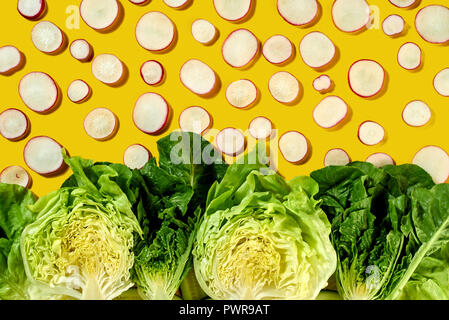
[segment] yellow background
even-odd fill
[[[103,34],[91,29],[80,19],[80,29],[67,29],[67,6],[80,4],[79,0],[47,0],[49,10],[43,20],[52,21],[66,33],[70,41],[80,38],[88,39],[96,53],[113,53],[123,61],[129,70],[129,79],[123,87],[112,88],[94,79],[90,69],[90,63],[81,63],[72,58],[68,50],[56,56],[47,55],[37,50],[31,42],[30,33],[35,23],[25,19],[18,14],[15,0],[3,0],[0,12],[0,46],[12,44],[25,54],[27,60],[24,68],[12,76],[0,76],[0,111],[10,107],[19,108],[27,114],[32,123],[31,134],[23,141],[13,142],[0,138],[0,169],[9,165],[21,165],[29,171],[33,179],[32,191],[41,196],[57,188],[70,173],[50,178],[41,177],[26,167],[22,154],[26,142],[33,136],[48,135],[62,144],[71,154],[102,161],[121,162],[124,150],[129,144],[140,143],[146,146],[156,155],[156,141],[162,136],[150,136],[139,131],[132,122],[132,110],[137,97],[146,92],[156,92],[164,96],[174,112],[168,131],[178,128],[177,118],[182,110],[193,105],[201,105],[213,116],[214,127],[218,130],[230,126],[246,130],[250,121],[260,114],[271,119],[281,134],[290,130],[299,130],[309,139],[313,149],[311,159],[303,165],[289,164],[279,155],[279,171],[288,178],[309,173],[313,170],[322,167],[324,155],[329,149],[339,147],[345,149],[353,160],[363,160],[373,152],[386,152],[393,156],[398,164],[410,162],[413,156],[421,147],[431,144],[437,145],[449,151],[449,142],[447,138],[449,111],[449,99],[438,95],[433,88],[432,79],[441,69],[449,66],[449,47],[429,44],[420,38],[414,27],[414,18],[419,8],[408,10],[396,8],[386,0],[368,1],[378,7],[381,21],[387,16],[394,13],[402,15],[406,21],[408,30],[404,36],[393,39],[383,34],[381,28],[368,30],[355,36],[337,30],[331,19],[331,0],[321,0],[322,15],[318,23],[308,28],[296,27],[285,22],[277,13],[275,0],[257,0],[254,14],[248,21],[237,24],[222,20],[215,11],[211,0],[193,0],[193,4],[184,11],[166,7],[162,0],[152,0],[147,6],[137,6],[126,0],[120,0],[124,10],[124,20],[115,32]],[[281,67],[270,64],[261,55],[253,66],[246,70],[231,69],[221,57],[221,45],[228,34],[238,28],[248,28],[263,42],[273,34],[282,34],[288,37],[297,48],[302,37],[310,31],[318,30],[328,35],[339,49],[341,55],[336,65],[326,72],[337,85],[332,93],[340,96],[349,104],[353,116],[346,125],[338,130],[326,130],[319,127],[312,120],[312,110],[323,96],[312,89],[312,82],[320,73],[306,66],[297,52],[295,59],[286,66]],[[45,71],[56,80],[64,95],[61,106],[49,115],[40,115],[28,109],[20,99],[17,87],[22,76],[31,71]],[[166,54],[154,54],[139,46],[134,37],[135,26],[141,15],[152,10],[163,11],[176,25],[179,37],[175,48]],[[373,59],[381,63],[389,75],[387,92],[376,99],[363,99],[352,93],[347,82],[347,72],[350,65],[360,58]],[[206,99],[193,94],[180,83],[179,72],[181,65],[190,58],[199,58],[217,71],[222,83],[221,91],[214,98]],[[99,142],[87,136],[83,128],[83,118],[95,107],[108,107],[120,118],[120,130],[111,141]],[[269,77],[279,70],[287,70],[296,76],[305,90],[299,104],[288,106],[278,103],[271,96],[267,87]],[[261,93],[260,103],[248,110],[240,110],[228,105],[223,92],[230,82],[243,78],[253,80]],[[421,128],[408,127],[401,119],[402,108],[413,99],[423,99],[431,107],[433,118],[431,123]],[[425,66],[418,72],[405,71],[396,61],[398,48],[406,41],[416,42],[423,50]],[[383,125],[387,133],[387,140],[379,146],[364,146],[357,138],[357,125],[366,120],[374,120]],[[191,23],[197,18],[204,18],[212,22],[220,32],[220,37],[213,46],[205,46],[195,41],[190,32]],[[161,61],[167,72],[165,84],[151,88],[143,82],[139,74],[140,65],[149,58]],[[85,80],[93,88],[93,95],[85,104],[74,104],[67,99],[66,92],[69,83],[78,78]],[[419,7],[432,3],[447,4],[442,0],[424,1]]]

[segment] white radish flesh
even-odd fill
[[[402,34],[405,28],[405,23],[404,19],[400,16],[395,14],[391,15],[390,15],[383,21],[382,26],[383,32],[387,35],[392,37],[395,36]]]
[[[33,28],[31,32],[31,39],[35,47],[39,50],[45,53],[54,53],[61,49],[64,43],[64,36],[60,28],[53,23],[48,21],[41,21],[36,24]]]
[[[104,30],[112,26],[117,20],[119,16],[119,6],[117,0],[83,0],[80,5],[80,14],[85,23],[90,27],[96,30]]]
[[[259,140],[264,140],[268,138],[272,135],[273,125],[271,121],[265,117],[260,116],[255,118],[250,122],[249,127],[249,132],[252,137]]]
[[[164,0],[164,3],[168,6],[172,8],[181,8],[187,5],[191,0]]]
[[[299,163],[305,159],[309,152],[309,148],[307,139],[300,133],[296,131],[291,131],[282,135],[279,141],[279,148],[285,160],[291,163]]]
[[[303,26],[311,23],[317,18],[319,10],[319,6],[317,0],[277,0],[277,8],[279,13],[284,20],[293,25],[298,26]]]
[[[203,44],[207,45],[213,42],[215,39],[217,35],[217,31],[214,25],[208,21],[204,19],[197,19],[192,23],[191,28],[191,32],[194,39],[199,42]]]
[[[419,100],[415,100],[407,104],[402,113],[402,117],[405,123],[409,125],[414,127],[418,127],[426,125],[430,120],[432,115],[429,106],[424,102]]]
[[[226,63],[235,68],[242,68],[248,66],[256,57],[259,51],[259,41],[254,34],[250,31],[246,29],[239,29],[230,33],[223,43],[222,52],[223,57]]]
[[[210,127],[212,121],[210,116],[208,112],[204,108],[197,106],[187,107],[184,111],[182,111],[179,117],[179,125],[181,130],[187,132],[193,132],[199,134],[201,134]]]
[[[88,113],[89,114],[85,117],[84,124],[84,128],[87,134],[94,139],[102,141],[111,138],[115,134],[118,127],[118,121],[115,115],[109,109],[103,108],[97,108]]]
[[[348,107],[346,103],[340,97],[336,96],[327,96],[316,106],[313,112],[313,119],[320,127],[325,128],[330,128],[334,127],[338,124],[345,119],[348,113]]]
[[[383,127],[379,124],[375,122],[371,121],[366,121],[359,126],[358,133],[358,137],[361,142],[366,145],[371,146],[376,145],[383,141],[385,137],[385,131]]]
[[[368,162],[379,168],[388,165],[393,165],[396,163],[395,162],[392,157],[385,153],[375,153],[367,157],[366,162]]]
[[[299,47],[301,56],[304,62],[309,66],[313,68],[321,68],[329,64],[334,58],[336,53],[336,49],[334,45],[330,39],[324,34],[320,32],[315,31],[310,33],[303,37]]]
[[[124,153],[123,160],[124,164],[130,168],[131,169],[138,169],[138,170],[142,169],[145,165],[152,157],[152,155],[148,149],[143,146],[139,144],[135,144],[128,147],[127,148]]]
[[[147,13],[140,18],[136,26],[135,32],[138,43],[144,48],[150,51],[162,51],[168,49],[175,39],[176,30],[172,21],[163,13],[157,11],[153,11]]]
[[[140,69],[140,72],[141,76],[145,83],[149,85],[155,85],[159,84],[163,81],[165,72],[163,67],[158,61],[152,60],[150,60],[143,63]]]
[[[401,46],[398,52],[398,57],[397,57],[399,65],[405,69],[408,70],[414,70],[420,67],[421,63],[421,57],[422,53],[420,47],[414,43],[408,42]]]
[[[82,39],[77,39],[72,42],[69,48],[72,57],[82,62],[86,62],[90,60],[93,56],[93,50],[91,46],[86,40]]]
[[[29,140],[24,149],[24,161],[30,169],[41,175],[50,175],[59,172],[65,165],[62,155],[62,146],[52,138],[45,136],[38,136]]]
[[[266,60],[274,64],[280,64],[285,62],[291,59],[294,53],[294,47],[289,39],[282,35],[274,35],[265,41],[264,45],[263,43],[262,53]]]
[[[347,153],[343,149],[337,148],[336,149],[332,149],[327,152],[324,158],[324,166],[344,166],[351,162],[350,158]]]
[[[96,78],[100,81],[106,84],[111,85],[117,84],[122,78],[124,74],[124,67],[121,61],[115,55],[109,54],[101,54],[96,56],[92,62],[91,68],[94,76]]]
[[[350,33],[359,31],[366,27],[370,20],[370,8],[368,4],[365,0],[335,0],[335,1],[332,7],[332,16],[334,23],[339,30]]]
[[[348,77],[350,86],[352,91],[356,94],[360,96],[365,98],[372,97],[379,93],[382,89],[384,85],[385,76],[385,72],[383,68],[380,64],[375,61],[371,60],[359,60],[353,64],[350,68]]]
[[[0,183],[11,184],[15,184],[21,186],[25,188],[29,188],[31,184],[31,178],[27,171],[22,167],[20,166],[9,166],[2,170],[0,174]]]
[[[439,72],[435,77],[433,83],[435,90],[441,95],[447,97],[449,97],[449,68],[446,68]]]
[[[441,5],[430,5],[421,9],[418,13],[415,18],[415,26],[417,31],[422,38],[426,41],[433,43],[447,43],[449,40],[449,8]]]
[[[232,82],[227,88],[226,93],[226,98],[231,105],[237,108],[246,108],[252,105],[256,100],[258,96],[258,91],[256,87],[252,81],[244,79]]]
[[[70,100],[75,103],[80,103],[86,100],[90,94],[91,90],[87,83],[85,81],[77,79],[72,82],[71,82],[67,90],[67,95]]]
[[[185,62],[180,71],[180,79],[184,86],[190,90],[194,93],[200,95],[206,95],[212,92],[215,88],[217,83],[217,79],[214,71],[206,64],[199,60],[195,59],[192,59]]]
[[[46,5],[45,0],[18,0],[17,3],[17,9],[20,14],[25,18],[31,20],[36,20],[40,18],[44,12],[46,7]]]
[[[253,0],[213,0],[214,7],[219,16],[226,20],[231,21],[237,21],[241,20],[247,16],[251,9],[252,4]]]
[[[44,113],[49,112],[57,104],[59,96],[59,90],[54,80],[47,74],[40,72],[31,72],[24,76],[19,83],[19,94],[25,105],[35,112]]]
[[[12,141],[17,141],[25,137],[29,130],[29,121],[26,115],[21,111],[17,109],[12,108],[4,111],[0,114],[0,134],[5,138]]]
[[[390,3],[397,7],[402,8],[408,8],[416,4],[418,0],[389,0]]]
[[[281,71],[276,73],[270,78],[269,83],[269,90],[274,99],[282,103],[291,103],[295,101],[299,95],[300,91],[300,85],[297,79],[291,74],[285,71]]]
[[[151,0],[129,0],[131,3],[139,5],[145,4]]]
[[[18,68],[19,68],[23,61],[21,52],[15,47],[10,45],[0,47],[0,74],[9,74],[11,73]]]
[[[246,144],[245,138],[243,134],[239,130],[232,128],[225,128],[218,133],[216,137],[216,143],[219,150],[225,154],[231,156],[235,156],[241,154],[245,150]]]
[[[326,93],[330,91],[332,87],[332,81],[328,75],[320,75],[320,76],[313,80],[313,88],[317,91],[321,93]]]
[[[133,112],[133,120],[137,128],[145,133],[150,134],[156,134],[164,129],[168,121],[170,109],[167,103],[163,97],[156,93],[145,93],[139,97],[135,105]]]
[[[437,146],[427,146],[418,151],[413,158],[412,163],[419,166],[425,170],[433,179],[433,181],[437,184],[446,182],[449,176],[449,156],[446,151],[441,148]]]

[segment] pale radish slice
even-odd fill
[[[367,157],[365,161],[370,163],[379,168],[388,165],[395,165],[395,162],[391,156],[385,153],[374,153]]]
[[[233,82],[228,85],[226,92],[226,98],[229,103],[233,106],[237,108],[246,108],[251,106],[257,99],[258,95],[258,91],[256,87],[252,81],[245,79],[241,79],[243,80],[238,80]]]
[[[172,21],[163,13],[157,11],[153,11],[147,13],[141,17],[137,23],[135,31],[136,38],[139,44],[144,48],[150,51],[162,51],[168,49],[173,44],[176,34],[176,30]]]
[[[393,36],[397,36],[403,33],[405,28],[405,23],[404,19],[400,16],[395,14],[393,14],[384,19],[382,26],[383,32],[387,35],[393,37]]]
[[[106,140],[112,137],[116,132],[118,128],[118,120],[112,111],[106,108],[97,108],[90,111],[87,115],[84,120],[84,127],[85,131],[88,135],[94,139],[102,141]]]
[[[91,46],[86,40],[82,39],[77,39],[72,42],[69,48],[72,57],[82,62],[86,62],[90,61],[93,57],[93,50]]]
[[[145,165],[152,157],[152,155],[150,151],[146,148],[140,144],[135,144],[128,147],[127,147],[124,153],[123,160],[124,164],[130,168],[131,169],[138,169],[138,170],[142,169]]]
[[[241,131],[234,128],[225,128],[218,133],[216,137],[216,144],[219,150],[223,153],[230,156],[235,156],[240,154],[244,151],[246,146],[246,142],[245,137]]]
[[[303,60],[309,67],[314,68],[322,68],[331,63],[334,58],[336,53],[336,49],[332,41],[324,34],[315,30],[314,32],[311,32],[304,36],[300,43],[299,49],[301,56]]]
[[[259,41],[254,34],[250,31],[246,29],[237,29],[229,34],[225,40],[222,47],[222,54],[225,61],[227,63],[231,66],[237,68],[242,68],[248,66],[256,57],[259,51],[260,44]]]
[[[449,156],[446,151],[441,148],[437,146],[426,146],[418,151],[413,158],[412,163],[419,166],[425,170],[433,179],[436,184],[442,183],[446,182],[449,176]]]
[[[290,40],[286,37],[282,35],[275,35],[267,39],[263,45],[262,52],[263,56],[271,63],[276,64],[281,64],[291,59],[294,53],[294,48]]]
[[[407,70],[415,70],[421,66],[421,57],[422,53],[420,47],[416,44],[411,42],[407,42],[400,47],[397,58],[398,62],[400,66]]]
[[[23,58],[21,53],[16,47],[9,45],[1,47],[0,48],[0,74],[10,74],[12,73],[19,68],[23,63]]]
[[[295,101],[298,97],[300,93],[300,85],[298,80],[293,75],[285,71],[281,71],[276,73],[270,78],[269,83],[269,90],[274,99],[282,103],[291,103]]]
[[[210,114],[203,108],[198,106],[187,107],[184,111],[182,111],[179,117],[179,125],[181,130],[187,132],[193,132],[198,134],[202,134],[206,130],[209,128],[212,122]]]
[[[67,90],[67,95],[70,100],[75,103],[80,103],[85,101],[89,96],[91,92],[91,90],[89,86],[85,81],[78,79],[70,83]]]
[[[361,142],[366,145],[371,146],[376,145],[383,141],[385,137],[385,131],[383,127],[379,124],[375,122],[371,121],[365,121],[359,126],[358,131],[358,137]]]
[[[192,1],[190,0],[164,0],[164,3],[168,6],[172,8],[178,9],[183,7],[190,3]]]
[[[29,174],[23,167],[19,166],[9,166],[2,170],[0,174],[0,183],[10,184],[14,184],[19,185],[25,188],[29,188],[31,184],[31,178]]]
[[[418,127],[426,125],[430,120],[432,115],[431,111],[429,107],[425,102],[419,100],[415,100],[408,103],[405,107],[402,113],[402,117],[405,123],[409,125],[414,127]]]
[[[48,21],[41,21],[36,24],[33,28],[31,32],[31,39],[35,47],[39,50],[45,53],[54,53],[60,50],[63,46],[65,41],[64,36],[60,28],[53,23]]]
[[[212,23],[207,20],[203,19],[197,19],[192,23],[191,28],[191,32],[194,39],[199,42],[203,44],[207,45],[211,43],[216,39],[217,35],[217,31],[215,27]]]
[[[332,88],[332,82],[331,78],[327,75],[321,75],[313,80],[313,88],[317,91],[321,93],[325,93],[329,92]]]
[[[345,150],[338,148],[334,148],[336,149],[332,149],[327,152],[324,158],[324,166],[344,166],[350,163],[351,161],[350,157],[349,156]]]
[[[249,132],[252,137],[259,140],[264,140],[268,138],[272,135],[273,125],[271,121],[268,118],[261,116],[255,118],[250,122],[249,127]]]
[[[231,21],[238,21],[243,19],[250,13],[252,6],[253,0],[213,0],[214,7],[219,16],[226,20]]]
[[[441,95],[447,97],[449,97],[449,68],[445,68],[436,75],[433,81],[433,84],[436,91]]]
[[[308,142],[304,135],[296,131],[290,131],[285,133],[280,137],[279,142],[279,148],[281,153],[285,159],[287,161],[291,163],[298,163],[304,160],[307,156],[309,152],[309,147]]]
[[[128,0],[132,3],[138,5],[140,5],[148,3],[150,0]]]
[[[359,60],[352,64],[349,70],[348,78],[350,87],[353,92],[359,96],[365,98],[372,97],[379,93],[382,89],[384,85],[385,77],[385,72],[383,68],[380,64],[375,61],[371,60]]]
[[[27,166],[36,173],[43,175],[50,175],[58,172],[64,168],[65,164],[62,155],[62,146],[52,138],[45,136],[38,136],[30,139],[24,149],[24,160]]]
[[[215,90],[217,83],[217,78],[215,73],[208,65],[201,61],[196,59],[191,59],[184,63],[180,71],[180,79],[184,86],[190,90],[194,93],[200,95],[205,95],[209,94]]]
[[[350,33],[359,31],[366,27],[370,20],[370,8],[368,4],[365,0],[335,0],[332,7],[332,15],[333,21],[336,27],[341,31]]]
[[[449,40],[449,8],[441,5],[430,5],[421,9],[417,14],[415,18],[415,26],[417,31],[422,38],[426,41],[433,43],[447,43]]]
[[[167,124],[169,117],[170,109],[166,101],[163,97],[156,93],[145,93],[139,97],[135,105],[133,112],[133,120],[137,128],[145,133],[150,134],[156,134],[160,132],[164,129]]]
[[[277,9],[282,18],[289,23],[296,26],[303,26],[312,23],[317,18],[319,11],[319,6],[317,0],[277,0]]]
[[[25,114],[21,111],[17,109],[11,108],[0,113],[0,134],[5,138],[12,141],[17,141],[22,139],[28,134],[30,126],[29,120]]]
[[[143,80],[143,81],[149,85],[156,85],[160,84],[163,80],[164,79],[165,71],[162,65],[157,61],[153,60],[150,60],[143,63],[140,69],[140,73]]]
[[[416,4],[418,0],[389,0],[390,3],[397,7],[402,8],[407,8],[411,7]]]
[[[25,18],[31,20],[38,20],[43,14],[46,8],[46,5],[45,0],[18,0],[17,3],[17,9],[20,14],[21,15]]]
[[[24,104],[32,110],[39,113],[46,113],[52,110],[52,108],[56,106],[59,98],[59,90],[53,78],[47,74],[40,72],[31,72],[24,76],[19,83],[19,94]]]
[[[109,54],[100,54],[93,59],[91,67],[92,71],[95,78],[104,83],[109,85],[113,85],[119,83],[122,79],[124,75],[124,67],[122,62],[115,55]]]
[[[87,25],[93,29],[98,30],[104,30],[114,25],[114,24],[118,19],[120,11],[119,6],[117,0],[82,0],[80,7],[80,14],[83,20]]]
[[[316,106],[313,112],[313,119],[320,127],[325,128],[330,128],[334,127],[344,120],[348,113],[348,106],[344,100],[337,96],[327,96]]]

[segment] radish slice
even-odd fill
[[[303,37],[300,43],[299,47],[301,56],[303,60],[309,67],[314,68],[321,68],[329,64],[334,58],[336,53],[336,49],[332,41],[324,34],[320,32],[315,31],[310,33]]]
[[[345,101],[343,101],[340,97],[336,96],[327,96],[316,106],[313,112],[313,119],[320,127],[325,128],[331,128],[337,125],[346,118],[348,111],[348,107]]]
[[[298,163],[304,160],[308,154],[309,150],[308,142],[306,138],[300,133],[296,131],[291,131],[282,135],[279,141],[279,148],[285,160],[291,163]]]
[[[18,0],[17,3],[17,9],[20,14],[25,18],[31,20],[37,20],[41,17],[44,12],[46,8],[46,4],[44,0]]]
[[[91,67],[94,77],[105,84],[112,85],[116,84],[120,82],[124,75],[124,67],[121,61],[115,56],[111,54],[100,54],[94,58],[93,62]]]
[[[249,80],[244,79],[242,80],[238,80],[228,85],[226,92],[226,98],[231,105],[237,108],[246,108],[252,105],[256,100],[258,96],[258,91],[256,87],[253,82]]]
[[[168,122],[170,110],[168,105],[166,101],[163,97],[156,93],[145,93],[139,97],[135,105],[133,112],[133,120],[137,128],[145,133],[150,134],[156,134],[162,131]]]
[[[151,0],[129,0],[130,2],[134,4],[139,5],[145,4]]]
[[[116,116],[109,109],[103,108],[97,108],[88,113],[89,114],[85,117],[84,124],[84,128],[87,134],[94,139],[103,141],[108,139],[112,137],[116,133],[118,126],[118,121]]]
[[[361,142],[366,145],[371,146],[376,145],[383,141],[385,137],[385,131],[383,127],[377,123],[372,121],[367,121],[362,123],[359,127],[358,132],[358,137]]]
[[[275,64],[281,64],[291,59],[294,53],[294,48],[292,44],[289,39],[282,35],[274,35],[265,41],[262,49],[262,53],[268,62]]]
[[[200,95],[206,95],[211,93],[215,88],[217,84],[217,79],[214,71],[206,64],[199,60],[195,59],[192,59],[185,62],[180,71],[180,79],[184,86],[190,90],[194,93]]]
[[[277,0],[277,9],[282,18],[289,23],[296,26],[303,26],[311,23],[317,18],[319,10],[319,6],[317,0]]]
[[[174,8],[178,9],[183,7],[187,5],[190,1],[191,0],[164,0],[164,3],[168,6],[172,8]]]
[[[140,18],[136,26],[135,32],[138,43],[144,48],[150,51],[162,51],[168,49],[173,44],[176,33],[175,27],[172,21],[163,13],[157,11],[153,11],[147,13]]]
[[[0,134],[5,138],[12,141],[17,141],[22,139],[28,134],[30,125],[29,121],[26,115],[21,111],[17,109],[12,108],[4,111],[0,114]]]
[[[0,183],[10,184],[14,184],[19,185],[25,188],[29,188],[31,184],[31,178],[27,171],[22,167],[20,166],[9,166],[2,170],[0,174]]]
[[[328,75],[320,75],[320,76],[316,78],[313,82],[313,88],[317,91],[321,93],[325,93],[329,92],[332,88],[332,81]]]
[[[393,14],[394,15],[390,15],[386,18],[385,19],[382,24],[382,28],[384,33],[389,36],[396,36],[402,34],[405,28],[405,22],[403,18],[401,16]]]
[[[415,100],[407,104],[402,113],[402,117],[405,123],[409,125],[414,127],[418,127],[423,126],[429,122],[431,118],[431,110],[425,102],[419,100]]]
[[[32,110],[39,113],[47,113],[57,104],[59,97],[59,90],[54,80],[47,74],[40,72],[31,72],[24,76],[19,83],[19,94],[24,104]]]
[[[344,166],[350,163],[351,161],[349,156],[345,150],[338,148],[334,149],[332,149],[327,152],[324,158],[324,166]]]
[[[268,118],[260,116],[255,118],[250,122],[249,127],[249,132],[252,137],[259,140],[264,140],[268,138],[272,135],[273,125],[271,121]]]
[[[430,5],[421,9],[418,13],[415,18],[415,26],[417,31],[422,38],[426,41],[433,43],[447,43],[449,40],[449,8],[441,5]]]
[[[426,146],[417,152],[412,161],[412,163],[419,166],[425,170],[432,177],[434,182],[437,184],[446,182],[449,176],[449,155],[441,148],[437,146]]]
[[[421,50],[419,46],[414,43],[408,42],[401,46],[398,52],[398,58],[397,58],[399,65],[405,69],[410,70],[414,70],[418,68],[421,64]]]
[[[269,90],[274,99],[282,103],[291,103],[295,101],[298,97],[300,92],[300,87],[299,82],[291,73],[284,71],[275,73],[270,79],[269,82]]]
[[[397,7],[402,8],[408,8],[416,4],[418,0],[389,0],[390,3]]]
[[[248,66],[256,57],[259,51],[259,41],[254,34],[250,31],[246,29],[237,29],[229,34],[229,35],[225,40],[222,47],[222,54],[225,61],[227,63],[231,66],[237,68],[242,68]]]
[[[335,1],[332,7],[332,15],[333,21],[336,27],[341,31],[350,33],[359,31],[366,27],[370,20],[370,8],[368,4],[365,0],[335,0]]]
[[[372,97],[379,93],[382,89],[384,85],[385,76],[385,72],[383,68],[380,64],[375,61],[371,60],[360,60],[352,64],[350,68],[348,77],[350,86],[352,91],[356,94],[360,96],[365,98]]]
[[[214,25],[208,21],[204,19],[197,19],[192,23],[191,28],[191,32],[194,39],[199,42],[203,44],[207,45],[211,43],[215,40],[217,35],[217,31]]]
[[[165,72],[163,67],[158,61],[152,60],[150,60],[143,63],[140,69],[140,73],[143,80],[143,81],[149,85],[155,85],[159,84],[163,81]]]
[[[119,16],[119,6],[117,0],[82,0],[80,7],[80,14],[84,22],[90,27],[96,30],[103,30],[108,28],[112,26],[117,20]]]
[[[446,68],[439,72],[435,77],[433,83],[435,90],[441,95],[447,97],[449,97],[449,68]]]
[[[72,42],[69,49],[72,56],[74,58],[82,62],[87,62],[91,60],[93,56],[93,50],[91,46],[86,40],[82,39],[77,39]]]
[[[138,169],[138,170],[142,169],[145,165],[152,157],[152,155],[150,151],[146,148],[140,144],[133,144],[135,145],[131,145],[125,150],[123,158],[123,163],[131,169]]]
[[[379,168],[388,165],[393,165],[396,163],[395,162],[392,157],[385,153],[375,153],[367,157],[366,162],[368,162]]]
[[[224,153],[230,156],[235,156],[241,154],[245,150],[246,144],[245,138],[243,134],[239,130],[232,128],[225,128],[218,133],[216,137],[216,143],[219,150]]]
[[[67,90],[67,95],[70,100],[75,103],[79,103],[83,102],[87,99],[91,92],[90,88],[86,82],[78,79],[79,80],[74,80],[69,86]]]
[[[63,169],[65,165],[62,155],[62,146],[52,138],[45,136],[37,136],[39,137],[34,137],[29,140],[24,149],[24,161],[29,168],[39,174],[44,175],[48,175],[56,173]]]
[[[187,107],[184,111],[182,111],[179,117],[179,124],[181,131],[192,132],[199,134],[201,134],[210,127],[212,121],[210,116],[208,112],[204,108],[197,106]]]
[[[19,68],[23,62],[22,55],[20,51],[15,47],[10,45],[0,47],[0,74],[10,74]]]
[[[215,9],[219,16],[226,20],[231,21],[237,21],[241,20],[247,16],[251,10],[253,0],[214,0],[213,2]]]
[[[39,50],[45,53],[54,53],[61,49],[64,43],[64,36],[60,28],[51,22],[47,21],[41,21],[36,24],[33,28],[31,32],[31,39],[35,47]]]

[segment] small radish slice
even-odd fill
[[[307,139],[300,133],[296,131],[289,131],[281,136],[279,140],[279,148],[285,160],[291,163],[299,163],[305,159],[309,152],[309,147]]]
[[[28,134],[30,125],[29,121],[26,115],[21,111],[17,109],[11,108],[0,113],[0,134],[5,138],[12,141],[17,141],[22,139]]]
[[[264,140],[268,138],[272,135],[273,125],[271,121],[267,118],[262,116],[254,118],[250,123],[249,126],[249,132],[252,137],[259,140]]]
[[[210,116],[208,112],[204,108],[197,106],[187,107],[184,111],[182,111],[179,117],[179,125],[181,130],[187,132],[193,132],[199,134],[201,134],[210,127],[212,121]]]
[[[206,64],[199,60],[195,59],[191,59],[186,62],[181,68],[180,73],[180,79],[184,86],[190,90],[194,93],[200,95],[206,95],[211,93],[215,88],[217,84],[217,79],[214,71]]]
[[[402,8],[408,8],[414,5],[419,0],[389,0],[390,3],[397,7]]]
[[[91,90],[87,83],[84,81],[79,79],[72,82],[71,82],[67,90],[67,95],[70,100],[75,103],[80,103],[85,101],[89,96],[91,92]]]
[[[361,97],[367,98],[372,97],[379,93],[382,89],[384,85],[385,76],[385,72],[383,68],[380,64],[375,61],[371,60],[360,60],[352,64],[349,70],[348,78],[350,87],[353,92]]]
[[[77,39],[72,42],[69,48],[72,57],[82,62],[86,62],[90,61],[93,57],[93,50],[91,46],[86,40],[82,39]]]
[[[342,150],[344,149],[337,148],[336,149],[332,149],[327,152],[324,158],[324,166],[344,166],[351,162],[350,158],[346,151]]]
[[[235,68],[242,68],[248,66],[256,57],[259,51],[259,41],[254,34],[250,31],[246,29],[237,29],[229,34],[229,36],[225,40],[222,47],[222,54],[224,59],[226,63]]]
[[[327,96],[316,106],[313,112],[313,119],[320,127],[325,128],[331,128],[337,125],[346,118],[348,111],[348,107],[345,101],[337,96]]]
[[[303,60],[309,67],[314,68],[321,68],[329,64],[334,58],[336,53],[336,49],[332,41],[324,34],[320,32],[315,31],[308,34],[304,36],[300,43],[299,47],[301,56]]]
[[[251,10],[253,0],[213,0],[214,7],[219,16],[226,20],[231,21],[240,21],[248,15]]]
[[[335,0],[335,1],[332,7],[332,16],[335,26],[341,31],[350,33],[359,31],[366,27],[370,20],[370,8],[368,4],[365,0]]]
[[[208,21],[204,19],[197,19],[192,23],[191,28],[191,32],[194,39],[199,42],[203,44],[207,45],[211,43],[215,40],[217,35],[217,31],[214,25]]]
[[[94,139],[102,141],[106,140],[112,137],[116,133],[118,126],[118,121],[116,116],[109,109],[103,108],[97,108],[88,113],[89,114],[85,117],[84,124],[84,128],[87,134]]]
[[[402,115],[404,122],[409,125],[414,127],[418,127],[426,125],[430,121],[431,117],[431,110],[425,102],[419,100],[415,100],[408,103],[404,109]]]
[[[183,7],[187,5],[191,0],[164,0],[164,3],[168,6],[172,8],[178,9]]]
[[[24,149],[24,158],[25,162],[30,169],[41,175],[50,175],[58,172],[64,168],[65,164],[62,155],[62,146],[52,138],[45,136],[38,136],[30,139]]]
[[[374,153],[367,157],[366,162],[368,162],[379,168],[388,165],[393,165],[396,163],[395,162],[392,157],[385,153]]]
[[[40,72],[31,72],[24,76],[19,83],[19,94],[24,104],[32,110],[39,113],[46,113],[52,110],[52,108],[56,106],[59,98],[59,90],[54,80],[47,74]]]
[[[35,47],[39,50],[45,53],[54,53],[61,49],[64,43],[64,36],[60,28],[51,22],[47,21],[41,21],[36,24],[33,28],[31,32],[31,39]]]
[[[23,61],[21,52],[15,47],[10,45],[0,47],[0,74],[10,74],[19,68]]]
[[[163,97],[156,93],[145,93],[139,97],[135,105],[133,112],[133,120],[137,128],[145,133],[150,134],[156,134],[162,131],[165,127],[168,121],[169,117],[170,109],[166,101]]]
[[[449,155],[441,148],[437,146],[426,146],[417,152],[413,158],[412,163],[419,166],[425,170],[433,179],[436,184],[442,183],[446,182],[449,176]]]
[[[10,184],[14,184],[19,185],[25,188],[29,188],[31,184],[31,178],[27,171],[22,167],[20,166],[9,166],[2,170],[0,174],[0,183]]]
[[[332,81],[328,75],[320,75],[320,76],[313,80],[313,88],[317,91],[323,94],[329,92],[332,88]]]
[[[149,85],[157,85],[161,83],[163,81],[165,72],[163,67],[158,61],[152,60],[150,60],[143,63],[140,69],[140,73],[143,80],[143,81]]]
[[[449,8],[441,5],[430,5],[421,9],[417,14],[415,18],[415,26],[417,31],[422,38],[426,41],[433,43],[447,43],[449,40]]]
[[[245,138],[243,134],[238,130],[234,128],[225,128],[218,133],[216,137],[216,143],[219,150],[225,154],[231,156],[235,156],[241,154],[245,150],[246,144]]]
[[[146,148],[140,144],[135,144],[128,147],[127,147],[124,153],[123,160],[124,164],[130,168],[131,169],[138,169],[138,170],[142,169],[145,165],[152,157],[152,155],[150,151]]]
[[[144,48],[150,51],[162,51],[168,49],[174,41],[176,34],[176,30],[172,21],[163,13],[157,11],[153,11],[147,13],[140,18],[136,26],[135,32],[138,43]]]
[[[118,83],[122,78],[124,74],[124,67],[122,62],[115,55],[109,54],[100,54],[94,58],[91,66],[92,72],[95,78],[104,83],[109,85],[113,85]]]
[[[103,30],[108,28],[112,26],[117,20],[119,16],[119,6],[117,0],[82,0],[80,7],[80,14],[83,20],[87,25],[93,29],[98,30]]]
[[[398,57],[397,59],[400,66],[407,70],[414,70],[418,68],[421,64],[421,55],[422,55],[420,47],[414,43],[410,42],[407,42],[401,46],[398,52]]]
[[[404,19],[400,16],[395,14],[393,14],[384,19],[382,26],[383,32],[387,35],[392,37],[395,36],[402,34],[405,28],[405,23]]]
[[[45,0],[18,0],[17,3],[17,9],[20,14],[25,18],[31,20],[37,20],[41,17],[45,10],[46,6]]]
[[[299,95],[300,91],[300,87],[299,82],[293,75],[285,71],[281,71],[276,73],[270,78],[269,83],[269,90],[274,99],[282,103],[291,103],[295,101]]]
[[[303,26],[311,23],[317,18],[319,10],[319,6],[317,0],[277,0],[277,9],[282,18],[289,23],[296,26]]]
[[[151,0],[129,0],[130,2],[134,4],[139,5],[145,4]]]
[[[256,87],[252,81],[244,79],[238,80],[229,84],[226,91],[226,98],[231,105],[237,108],[246,108],[252,105],[256,100],[258,96],[258,91]]]
[[[441,95],[447,97],[449,97],[449,68],[446,68],[439,72],[435,77],[433,81],[433,84],[436,91]]]
[[[294,53],[294,48],[290,40],[286,37],[282,35],[274,35],[265,41],[264,45],[263,43],[262,53],[268,62],[275,64],[281,64],[291,59]]]
[[[375,122],[371,121],[367,121],[362,123],[359,127],[358,132],[358,137],[361,142],[366,145],[371,146],[376,145],[383,141],[385,137],[385,131],[383,127],[379,124]]]

